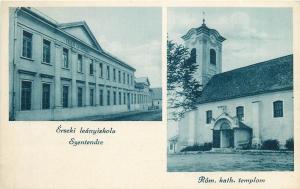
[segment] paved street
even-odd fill
[[[121,115],[117,117],[105,119],[101,119],[101,120],[108,121],[161,121],[162,119],[162,112],[160,111],[151,111],[149,112],[143,112],[130,115]]]
[[[294,154],[292,153],[268,153],[258,152],[240,153],[237,152],[233,153],[208,153],[192,154],[168,155],[168,172],[203,172],[226,171],[294,171],[294,160],[293,162]]]

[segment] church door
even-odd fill
[[[213,130],[213,148],[220,148],[220,130]]]

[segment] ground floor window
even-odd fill
[[[63,107],[66,108],[68,107],[68,102],[69,104],[68,100],[69,90],[69,86],[63,86],[62,102]]]
[[[83,95],[83,91],[82,87],[78,87],[77,92],[77,101],[78,107],[82,107],[83,105],[82,101]]]
[[[124,91],[123,95],[124,93],[123,97],[124,95],[123,101],[125,105],[126,103],[126,93]]]
[[[113,105],[116,105],[116,91],[113,91]]]
[[[99,93],[99,97],[100,99],[99,100],[100,106],[103,106],[103,90],[100,90]]]
[[[170,146],[170,150],[173,150],[173,143],[171,143]]]
[[[44,83],[42,85],[42,109],[50,109],[50,84]]]
[[[273,116],[276,117],[283,117],[283,101],[277,101],[273,102]]]
[[[120,106],[122,102],[121,101],[122,97],[121,96],[121,92],[119,92],[119,104]]]
[[[90,89],[90,106],[94,106],[94,89]]]
[[[32,82],[30,81],[22,81],[21,86],[21,110],[30,110],[31,108],[31,102],[32,86]]]
[[[206,111],[206,123],[209,124],[211,123],[212,119],[212,112],[213,111],[210,110]]]
[[[110,105],[110,92],[111,91],[107,90],[107,105]]]

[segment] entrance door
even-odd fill
[[[220,130],[213,130],[213,148],[220,148]]]

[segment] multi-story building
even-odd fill
[[[137,100],[137,98],[143,98],[147,99],[148,93],[135,87],[135,68],[105,51],[99,44],[85,21],[79,22],[67,23],[61,24],[42,14],[35,9],[22,7],[10,9],[10,20],[9,29],[10,33],[9,46],[9,70],[10,120],[62,120],[95,115],[104,115],[144,109],[147,102],[146,100]]]

